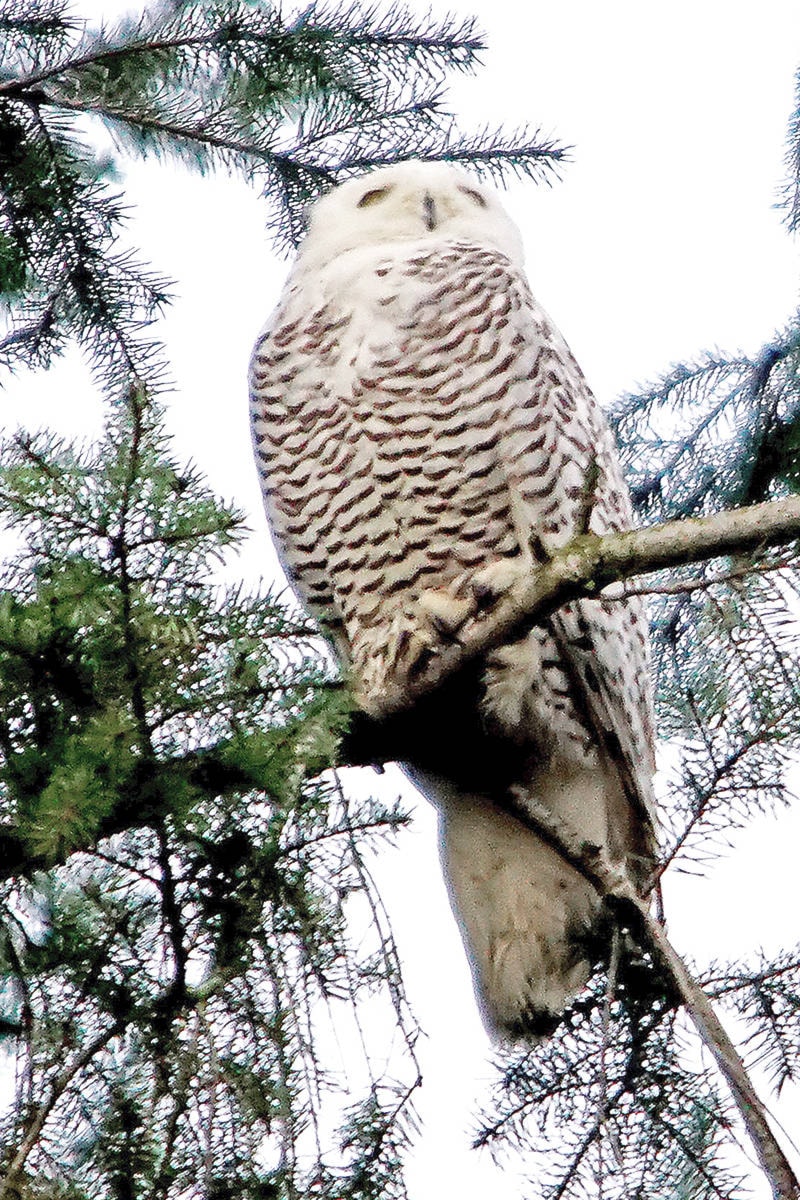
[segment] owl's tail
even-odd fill
[[[498,1036],[534,1039],[551,1033],[567,1005],[588,979],[591,967],[587,943],[600,915],[600,898],[588,882],[524,824],[480,795],[465,793],[443,777],[415,773],[416,782],[439,809],[443,867],[453,907],[472,967],[477,997],[487,1029]],[[607,777],[602,770],[561,773],[550,769],[530,784],[538,801],[568,821],[584,840],[607,845]]]

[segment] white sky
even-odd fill
[[[529,123],[576,147],[559,185],[515,185],[507,201],[524,234],[533,290],[554,316],[603,403],[706,349],[754,351],[788,319],[797,305],[798,255],[773,207],[783,175],[784,138],[800,51],[800,7],[792,0],[678,0],[666,7],[634,0],[477,1],[434,7],[477,15],[491,45],[477,80],[459,81],[451,96],[463,126]],[[252,514],[253,537],[241,567],[249,577],[275,572],[250,452],[245,377],[250,349],[280,290],[286,270],[265,241],[263,204],[243,185],[218,178],[201,184],[170,170],[133,165],[127,175],[128,193],[139,209],[130,235],[157,268],[176,280],[176,301],[163,324],[177,386],[169,409],[179,457],[195,459],[216,489]],[[406,965],[409,992],[428,1037],[423,1046],[422,1143],[408,1173],[412,1200],[508,1198],[522,1194],[513,1155],[500,1170],[486,1157],[465,1152],[488,1068],[488,1046],[474,1008],[468,972],[439,874],[433,816],[421,801],[415,827],[383,859],[379,871]],[[678,948],[702,960],[798,942],[797,851],[800,817],[758,820],[707,880],[678,880],[667,892],[671,934]],[[68,371],[59,369],[26,390],[23,420],[30,425],[53,424],[67,432],[96,430],[100,407],[84,404]],[[111,16],[129,4],[94,0],[80,11]],[[791,1129],[800,1130],[797,1103],[775,1106]],[[3,400],[8,421],[23,410],[10,388]],[[387,776],[382,786],[402,788],[399,776]],[[358,785],[373,787],[375,776],[362,774]]]

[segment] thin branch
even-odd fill
[[[657,1118],[660,1125],[678,1145],[687,1159],[702,1177],[706,1185],[722,1200],[730,1200],[730,1195],[728,1191],[723,1192],[717,1184],[713,1176],[709,1171],[707,1166],[698,1155],[680,1131],[660,1113]]]
[[[133,417],[133,431],[128,456],[119,511],[119,525],[113,544],[120,571],[119,580],[122,597],[123,644],[126,661],[126,681],[130,686],[130,697],[140,736],[140,748],[145,760],[154,758],[149,732],[147,707],[139,668],[133,610],[133,583],[129,570],[128,524],[135,501],[134,494],[141,462],[143,427],[146,399],[141,384],[132,371],[132,381],[129,388],[128,399],[129,410]]]
[[[48,1096],[44,1099],[30,1122],[27,1132],[9,1167],[7,1175],[0,1182],[0,1200],[17,1195],[16,1184],[29,1154],[36,1144],[44,1126],[54,1107],[77,1074],[86,1067],[97,1054],[116,1036],[122,1032],[124,1024],[117,1022],[97,1036],[54,1080]]]
[[[797,567],[798,563],[793,555],[776,561],[759,564],[751,564],[729,571],[672,583],[662,583],[649,587],[645,586],[625,588],[624,595],[609,597],[613,600],[617,599],[623,600],[633,596],[656,596],[689,594],[710,589],[714,585],[736,582],[755,574],[766,574]]]
[[[276,862],[294,853],[304,852],[311,846],[328,840],[345,836],[349,839],[351,847],[355,847],[355,834],[364,837],[368,832],[395,829],[408,823],[408,817],[401,815],[393,816],[389,815],[370,820],[352,823],[348,821],[342,822],[317,834],[302,838],[298,838],[280,848],[276,855]]]
[[[598,1109],[597,1118],[601,1126],[607,1126],[606,1132],[614,1157],[616,1167],[625,1178],[625,1166],[616,1134],[609,1121],[610,1105],[608,1094],[608,1079],[607,1056],[610,1044],[611,1012],[612,1004],[616,994],[621,951],[621,932],[619,926],[615,925],[612,932],[610,958],[607,973],[607,980],[601,1015],[602,1037],[598,1068]],[[603,1142],[602,1137],[598,1143],[599,1173],[598,1183],[601,1195],[606,1172],[603,1156]]]
[[[619,1102],[625,1092],[625,1085],[620,1085],[612,1097],[606,1101],[603,1110],[599,1112],[573,1157],[571,1162],[558,1187],[552,1194],[554,1200],[561,1200],[565,1195],[570,1185],[576,1178],[581,1165],[588,1152],[596,1141],[599,1145],[602,1136],[604,1123],[612,1110]]]
[[[78,72],[87,67],[108,63],[120,58],[129,59],[143,53],[153,57],[161,51],[220,44],[220,31],[216,29],[207,34],[149,40],[145,39],[127,41],[121,45],[104,47],[98,42],[88,53],[69,58],[23,77],[7,80],[0,84],[0,95],[35,103],[41,103],[41,94],[33,90],[41,84],[68,72]]]
[[[800,539],[800,497],[793,497],[726,511],[707,517],[673,521],[645,528],[604,535],[582,534],[528,575],[520,576],[490,611],[481,615],[462,631],[457,642],[443,645],[423,669],[412,677],[394,679],[382,695],[357,698],[371,716],[388,717],[413,705],[419,698],[437,689],[449,676],[503,642],[515,639],[566,603],[578,598],[597,598],[605,586],[634,576],[732,554],[739,554]]]
[[[702,786],[702,793],[695,788],[696,799],[687,822],[658,866],[651,882],[659,880],[676,859],[705,817],[717,787],[747,754],[765,741],[765,736],[779,724],[779,718],[766,722],[749,736],[739,747],[728,754],[722,763],[718,763],[705,726],[696,710],[693,697],[688,697],[699,734],[702,738],[713,772]]]
[[[749,975],[744,975],[732,980],[727,975],[716,977],[707,977],[705,981],[705,987],[712,991],[715,998],[719,998],[730,993],[739,991],[774,980],[785,975],[800,971],[800,958],[796,958],[781,966],[764,971]]]
[[[525,808],[509,800],[508,805],[517,819],[531,828],[545,840],[593,886],[599,895],[635,918],[639,934],[647,948],[653,953],[666,981],[670,984],[691,1018],[727,1083],[776,1200],[799,1200],[800,1183],[769,1126],[766,1109],[754,1089],[742,1060],[701,987],[693,980],[682,960],[670,943],[663,928],[650,913],[648,901],[638,895],[623,869],[610,863],[599,847],[586,845],[568,825],[543,806],[526,797]]]

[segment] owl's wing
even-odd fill
[[[550,623],[567,667],[579,682],[590,729],[594,732],[598,748],[617,771],[626,796],[636,815],[647,823],[646,840],[653,844],[656,819],[652,778],[655,768],[653,703],[646,607],[641,597],[627,595],[622,583],[607,587],[597,600],[580,600],[557,611]],[[621,531],[632,526],[632,511],[628,490],[623,478],[614,440],[599,407],[581,378],[581,390],[589,394],[594,454],[591,475],[591,490],[582,519],[590,532],[601,534]]]
[[[511,485],[519,492],[534,553],[548,553],[568,544],[574,536],[589,531],[600,535],[632,527],[632,512],[628,490],[622,475],[615,441],[597,402],[563,338],[535,300],[529,295],[527,337],[537,349],[524,413],[511,416],[533,428],[546,412],[548,434],[516,456],[511,436],[506,449]],[[596,599],[579,600],[564,606],[549,618],[546,626],[556,642],[561,669],[570,681],[570,695],[580,720],[604,760],[617,773],[625,800],[618,814],[609,816],[626,827],[619,840],[629,853],[651,860],[654,851],[656,818],[652,776],[654,769],[654,723],[646,612],[641,597],[626,596],[623,585],[611,585]]]
[[[549,626],[558,644],[564,668],[573,681],[576,695],[583,708],[586,726],[593,734],[601,754],[616,770],[626,797],[635,814],[647,826],[642,832],[642,842],[653,852],[655,836],[656,815],[652,776],[654,769],[652,702],[649,685],[649,667],[645,643],[646,619],[636,598],[603,601],[576,601],[551,616]]]

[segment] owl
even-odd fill
[[[363,709],[378,717],[442,646],[459,639],[521,574],[529,574],[578,534],[628,529],[632,511],[611,432],[568,347],[534,297],[526,279],[520,235],[495,194],[455,165],[408,160],[347,181],[318,201],[281,300],[254,348],[250,372],[253,440],[266,511],[281,562],[294,589],[330,637]],[[438,811],[442,862],[452,905],[470,960],[477,998],[487,1027],[500,1037],[537,1039],[551,1031],[588,978],[604,937],[601,900],[588,882],[524,821],[525,807],[545,806],[580,842],[602,848],[640,890],[652,869],[655,846],[653,795],[653,727],[646,620],[641,601],[617,585],[590,600],[576,600],[457,673],[429,699],[415,701],[406,714],[405,771]]]

